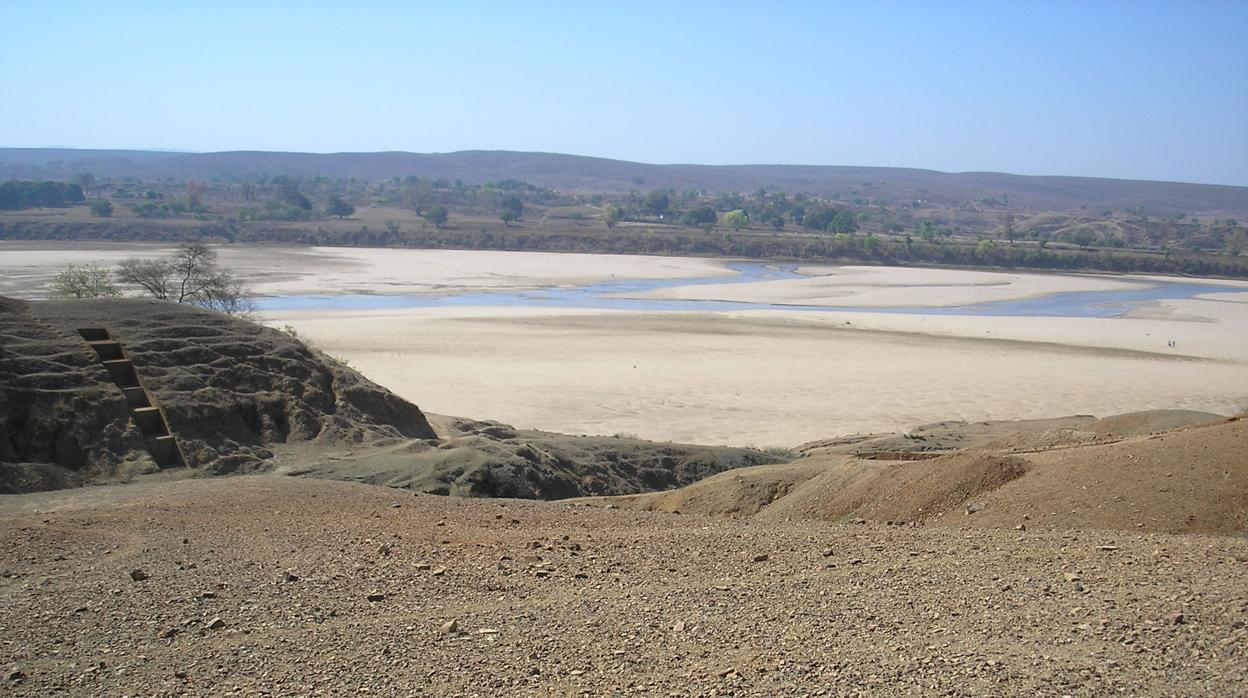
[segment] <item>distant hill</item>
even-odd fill
[[[944,204],[1007,197],[1012,206],[1051,211],[1143,208],[1151,213],[1173,212],[1248,217],[1248,187],[1062,176],[1029,176],[987,172],[947,173],[920,169],[841,166],[753,165],[658,165],[562,154],[503,151],[466,151],[430,154],[395,152],[321,154],[250,151],[183,153],[150,151],[0,148],[0,178],[67,178],[87,170],[99,176],[142,178],[242,178],[255,175],[350,177],[375,180],[399,176],[456,179],[474,183],[512,178],[565,191],[612,192],[666,188],[748,192],[763,189],[880,200],[889,203],[920,199]]]

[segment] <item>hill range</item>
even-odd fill
[[[0,148],[0,178],[68,178],[85,171],[105,177],[226,179],[281,175],[376,180],[411,176],[478,183],[512,178],[567,192],[621,192],[670,188],[726,192],[752,192],[761,189],[835,196],[853,190],[858,197],[891,204],[919,200],[948,204],[978,201],[986,197],[1007,197],[1013,205],[1048,211],[1140,209],[1156,212],[1248,216],[1248,187],[1084,177],[1020,175],[990,172],[948,173],[925,169],[853,166],[651,164],[555,153],[474,150],[445,153],[381,152],[324,154],[254,151],[191,153],[134,150],[97,150],[45,148]]]

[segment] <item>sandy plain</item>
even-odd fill
[[[632,434],[643,438],[713,444],[784,446],[841,434],[895,430],[944,419],[1020,419],[1079,413],[1103,415],[1144,409],[1181,408],[1232,414],[1248,409],[1248,299],[1248,283],[1218,282],[1228,290],[1187,300],[1149,302],[1122,318],[1036,318],[915,315],[871,311],[882,306],[953,305],[977,301],[1029,298],[1073,290],[1108,290],[1145,284],[1149,278],[862,267],[803,268],[812,279],[665,289],[659,293],[761,302],[827,302],[864,308],[859,312],[752,311],[675,313],[522,307],[477,307],[272,311],[259,314],[268,325],[285,327],[430,412],[494,419],[523,427],[584,434]],[[685,278],[731,274],[720,260],[565,254],[310,248],[224,247],[220,257],[264,294],[449,293],[570,286],[614,278]],[[92,247],[0,246],[0,294],[32,298],[65,263],[110,263],[131,254],[164,254],[168,246],[102,245]]]
[[[522,426],[585,434],[633,434],[650,439],[765,446],[790,445],[831,435],[899,429],[943,419],[1022,419],[1074,413],[1109,414],[1141,409],[1184,408],[1232,414],[1248,408],[1248,329],[1247,284],[1220,281],[1229,291],[1193,299],[1149,303],[1123,318],[1033,318],[911,315],[877,312],[742,311],[673,313],[503,307],[288,311],[263,314],[269,324],[293,327],[305,338],[431,412],[489,417]],[[808,290],[804,280],[686,287],[670,297],[715,298],[765,303],[826,297],[829,278],[837,278],[835,304],[868,308],[884,305],[940,305],[1034,297],[1066,291],[1119,289],[1146,285],[1145,278],[1022,274],[955,270],[827,267],[804,271],[817,274]],[[529,284],[551,255],[470,252],[454,261],[496,267],[501,254],[511,272]],[[635,269],[634,258],[582,257],[568,260],[585,276],[619,277]]]

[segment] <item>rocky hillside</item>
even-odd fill
[[[628,439],[576,437],[516,430],[496,423],[444,419],[441,438],[421,410],[334,360],[275,329],[189,306],[135,299],[26,302],[2,300],[0,314],[0,492],[20,492],[130,479],[159,472],[149,434],[139,429],[139,417],[157,419],[152,408],[138,415],[126,401],[141,389],[124,390],[81,333],[84,328],[105,332],[129,362],[180,448],[178,468],[165,473],[222,474],[274,470],[303,475],[370,482],[440,494],[552,499],[597,494],[624,494],[679,487],[727,469],[774,462],[780,459],[754,450],[660,444]]]

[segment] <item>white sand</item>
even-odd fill
[[[1248,294],[1232,291],[1248,285],[1229,281],[1228,292],[1143,306],[1126,319],[1012,318],[759,311],[726,314],[484,308],[271,312],[262,318],[274,326],[292,325],[301,336],[431,412],[500,420],[520,426],[576,433],[629,433],[652,439],[728,444],[789,445],[838,434],[899,429],[945,419],[1018,419],[1081,413],[1104,415],[1142,409],[1185,408],[1231,414],[1248,408]],[[323,294],[392,291],[449,292],[487,288],[514,289],[631,277],[679,277],[727,273],[713,260],[581,255],[276,248],[228,248],[221,256],[267,292]],[[755,302],[806,302],[837,292],[837,305],[931,305],[1032,296],[1063,291],[1117,288],[1147,280],[1135,278],[876,268],[821,269],[822,280],[694,287],[694,291]],[[0,246],[0,278],[10,285],[13,270],[48,276],[70,259],[160,253],[161,247],[126,246],[95,251],[21,250]]]
[[[967,326],[907,328],[905,332],[882,332],[836,325],[838,318],[752,313],[732,316],[511,309],[418,309],[393,311],[301,312],[269,315],[273,325],[290,324],[311,341],[432,412],[487,417],[523,426],[575,433],[634,433],[646,438],[709,443],[787,445],[838,434],[899,429],[944,419],[1014,419],[1085,413],[1104,415],[1133,410],[1178,407],[1228,413],[1248,408],[1248,367],[1243,360],[1223,362],[1185,358],[1181,348],[1196,341],[1174,331],[1181,346],[1170,355],[1073,348],[1055,340],[1095,347],[1098,338],[1113,337],[1118,344],[1151,343],[1151,338],[1129,340],[1115,334],[1112,320],[1055,320],[1036,330],[979,317]],[[910,332],[934,328],[946,333],[1036,334],[1042,342],[945,337]],[[891,323],[906,327],[896,316],[854,316],[854,326]],[[1172,323],[1202,328],[1202,323]]]
[[[1056,274],[1011,273],[942,269],[850,266],[843,267],[803,266],[797,270],[810,278],[759,282],[665,288],[630,296],[638,298],[693,300],[716,300],[755,303],[801,304],[864,307],[913,307],[954,306],[974,303],[1032,298],[1061,292],[1144,289],[1150,285],[1143,278]]]
[[[216,246],[221,264],[241,276],[257,295],[379,294],[454,293],[488,290],[514,290],[583,285],[614,279],[730,276],[734,273],[715,260],[634,255],[608,255],[519,252],[502,253],[448,250],[258,246]],[[171,244],[0,241],[0,295],[41,299],[52,278],[66,266],[91,263],[110,268],[126,257],[156,258],[168,255],[175,248]]]

